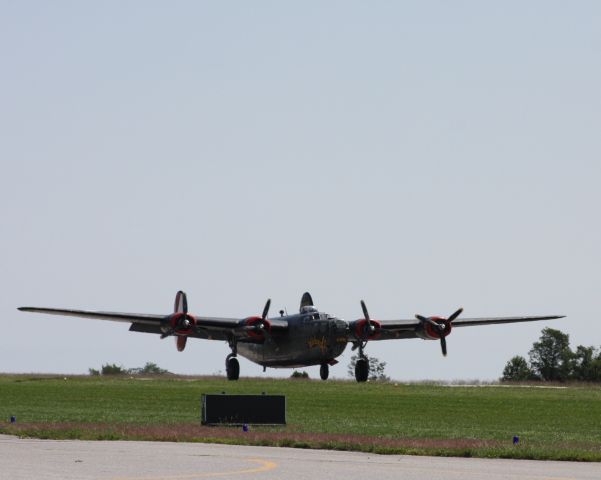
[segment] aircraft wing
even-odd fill
[[[424,323],[416,318],[412,319],[386,320],[377,321],[378,327],[376,328],[377,334],[369,338],[371,340],[385,340],[390,339],[413,338],[421,337],[420,333],[424,330]],[[547,316],[532,316],[498,317],[466,318],[457,318],[452,321],[452,328],[459,327],[489,325],[537,321],[550,320],[564,318],[564,316],[558,315],[551,315]],[[350,323],[351,331],[357,330],[359,334],[365,323],[364,318]],[[356,338],[361,335],[355,335]]]
[[[512,317],[495,317],[473,318],[458,318],[452,322],[453,327],[473,326],[497,324],[513,323],[524,322],[537,321],[550,320],[563,318],[566,316],[558,315],[553,315],[551,316],[534,316]]]
[[[77,310],[75,309],[63,309],[32,307],[19,307],[19,311],[103,320],[130,323],[130,331],[160,334],[164,335],[173,315],[147,314]],[[245,318],[205,317],[189,315],[194,320],[192,330],[187,336],[215,340],[227,340],[234,337],[243,342],[261,343],[265,339],[250,326]],[[274,333],[286,331],[288,327],[287,321],[282,319],[267,319],[270,331]]]
[[[150,325],[160,324],[160,321],[166,317],[165,315],[147,314],[124,313],[116,312],[101,312],[70,309],[38,308],[40,307],[19,307],[18,310],[26,312],[42,313],[46,314],[77,317],[112,321],[138,323]]]

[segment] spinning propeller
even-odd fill
[[[452,326],[452,322],[463,312],[463,308],[460,308],[446,319],[438,317],[427,317],[417,314],[416,317],[422,324],[426,330],[432,337],[440,339],[442,353],[445,357],[447,354],[446,336],[450,334]]]

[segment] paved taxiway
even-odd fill
[[[182,443],[104,441],[65,441],[22,439],[0,435],[0,479],[13,480],[30,479],[93,480],[189,480],[209,478],[252,480],[292,479],[299,480],[331,479],[360,480],[372,479],[435,480],[525,479],[532,480],[599,480],[601,476],[601,463],[552,462],[401,456],[385,456],[350,452]]]

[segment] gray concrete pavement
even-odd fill
[[[102,441],[66,441],[23,439],[0,435],[0,480],[56,479],[67,480],[188,480],[212,478],[255,480],[289,479],[308,480],[327,480],[331,479],[358,480],[376,479],[431,480],[502,480],[597,480],[601,479],[601,463],[549,462],[404,456],[386,456],[349,452],[262,447],[253,447],[184,443]]]

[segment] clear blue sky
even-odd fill
[[[375,319],[411,318],[415,313],[446,315],[463,305],[466,316],[568,314],[568,320],[525,325],[457,329],[449,338],[449,357],[442,359],[438,343],[413,340],[370,343],[368,353],[388,362],[388,374],[397,379],[495,379],[513,354],[525,355],[545,325],[569,332],[573,344],[601,345],[601,221],[601,3],[592,1],[416,2],[37,2],[0,0],[0,207],[1,219],[0,371],[82,373],[109,361],[133,368],[151,360],[174,372],[203,374],[221,371],[229,348],[222,342],[190,341],[185,353],[177,353],[172,340],[128,332],[125,324],[19,313],[15,307],[25,305],[157,313],[169,313],[177,289],[187,291],[192,312],[202,315],[245,316],[260,313],[267,296],[272,298],[274,315],[281,306],[295,312],[302,293],[308,289],[321,309],[349,319],[360,318],[360,299],[364,299]],[[345,377],[350,348],[332,374]],[[259,374],[261,368],[242,360],[242,375]]]

